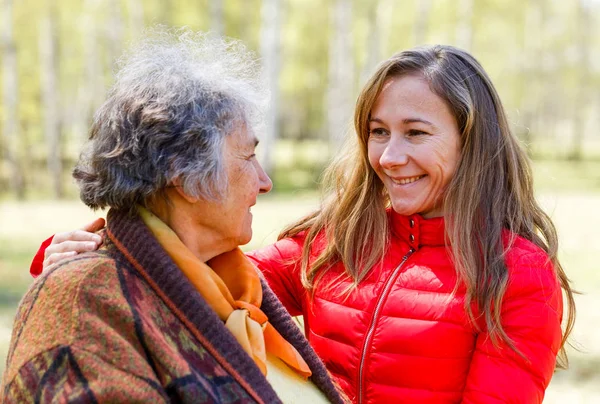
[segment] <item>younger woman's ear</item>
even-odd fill
[[[196,203],[200,200],[199,199],[198,197],[191,196],[186,193],[183,188],[181,178],[177,178],[173,180],[171,188],[174,189],[177,194],[182,198],[188,202],[194,204],[192,203]]]

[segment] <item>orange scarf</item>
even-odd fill
[[[307,379],[311,374],[309,367],[294,347],[282,337],[279,333],[268,321],[267,317],[260,308],[262,300],[262,288],[257,269],[238,248],[215,257],[208,262],[210,266],[200,261],[181,241],[175,233],[160,219],[144,208],[137,207],[141,218],[171,258],[216,313],[243,348],[255,362],[265,376],[267,372],[267,352],[279,358],[299,374]]]

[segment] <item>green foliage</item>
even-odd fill
[[[529,142],[534,156],[563,158],[570,150],[577,126],[576,121],[585,120],[584,158],[590,157],[588,144],[599,141],[596,129],[600,123],[600,70],[594,58],[600,45],[600,2],[596,0],[553,1],[537,0],[473,0],[472,18],[466,22],[472,37],[472,53],[481,61],[499,90],[516,133]],[[40,58],[39,39],[42,19],[47,15],[55,17],[60,111],[63,149],[66,162],[74,161],[86,136],[86,126],[111,82],[115,59],[122,49],[141,35],[140,28],[157,24],[189,27],[196,30],[210,30],[214,25],[210,12],[213,0],[67,0],[56,2],[36,0],[14,0],[13,24],[18,66],[18,120],[19,124],[18,157],[24,167],[30,196],[50,192],[50,180],[44,166],[48,151],[42,122],[44,115],[41,102]],[[280,56],[281,66],[279,81],[280,89],[278,126],[280,138],[326,140],[328,136],[325,117],[328,113],[325,101],[329,83],[328,70],[335,0],[281,0]],[[356,95],[362,82],[370,48],[368,39],[375,27],[379,33],[376,42],[382,58],[415,45],[418,11],[423,3],[418,0],[399,1],[385,0],[352,0],[352,56],[346,63],[355,73],[355,81],[347,84]],[[243,40],[253,50],[260,52],[261,0],[223,0],[223,27],[226,35]],[[457,28],[461,23],[460,0],[429,0],[424,21],[426,43],[458,44]],[[303,174],[293,175],[290,168],[284,165],[274,175],[280,189],[293,186],[308,187],[322,167],[299,159],[294,166]],[[4,161],[0,163],[0,193],[6,192],[8,166]],[[86,94],[92,98],[90,107],[81,107]],[[587,48],[589,63],[585,64],[580,53]],[[382,9],[373,23],[370,18],[375,9]],[[141,16],[140,27],[135,24],[137,14]],[[88,57],[93,48],[96,54],[93,60]]]
[[[276,146],[275,155],[275,159],[276,163],[272,179],[274,185],[273,190],[277,193],[291,193],[309,190],[316,190],[319,186],[319,181],[322,173],[329,160],[328,144],[321,140],[310,140],[302,142],[298,142],[286,140],[280,140]]]

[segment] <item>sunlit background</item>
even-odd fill
[[[115,61],[127,46],[141,37],[145,28],[157,24],[211,31],[241,40],[262,59],[272,95],[272,106],[261,138],[260,157],[275,183],[273,194],[262,197],[254,212],[255,235],[249,249],[272,242],[283,225],[318,206],[318,175],[351,131],[352,111],[358,91],[378,62],[398,51],[420,44],[445,43],[468,49],[485,67],[502,97],[513,127],[533,161],[537,195],[558,226],[561,242],[560,257],[580,294],[577,299],[578,315],[569,370],[556,372],[544,403],[600,403],[600,245],[600,0],[152,0],[0,0],[1,81],[0,172],[0,375],[3,371],[15,308],[30,283],[28,264],[41,241],[56,232],[79,227],[97,215],[80,204],[70,172],[86,137],[89,121],[110,87]]]

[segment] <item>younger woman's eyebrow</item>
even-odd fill
[[[432,123],[426,120],[419,118],[407,118],[402,121],[404,124],[417,123],[422,123],[435,128],[437,127]]]
[[[437,130],[437,126],[430,122],[424,119],[418,118],[407,118],[402,120],[402,123],[405,124],[418,123],[422,123],[431,127]],[[384,124],[383,120],[380,119],[376,117],[371,117],[368,122],[376,122],[382,124]]]

